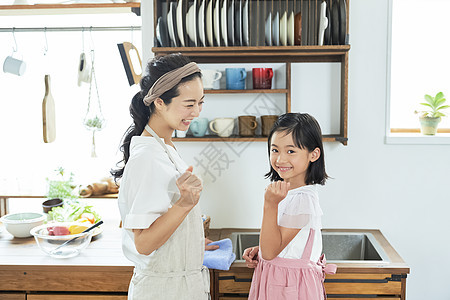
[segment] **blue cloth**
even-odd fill
[[[236,257],[232,250],[232,241],[228,238],[222,240],[216,241],[207,245],[219,245],[219,249],[209,251],[205,251],[203,265],[211,269],[224,270],[229,270],[230,266],[234,261]]]

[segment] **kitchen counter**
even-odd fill
[[[50,257],[41,251],[32,237],[22,239],[14,238],[3,227],[0,233],[0,299],[25,299],[29,300],[60,299],[80,300],[85,299],[125,299],[133,270],[133,266],[124,256],[121,249],[121,232],[118,219],[112,220],[105,219],[102,233],[93,239],[90,245],[78,256],[66,259],[58,259]],[[358,274],[378,274],[382,277],[388,274],[409,274],[409,268],[384,237],[379,230],[335,229],[324,229],[324,231],[371,232],[383,247],[389,257],[390,263],[381,265],[369,264],[338,264],[338,274],[331,276],[327,275],[327,279],[337,276],[348,276]],[[228,294],[218,289],[221,281],[218,279],[225,274],[231,275],[247,274],[244,290],[248,288],[253,270],[247,268],[243,262],[234,262],[231,267],[229,272],[211,270],[211,286],[213,299],[222,299]],[[219,240],[230,236],[232,232],[241,231],[260,231],[256,229],[228,229],[210,229],[209,237],[213,240]],[[406,275],[398,283],[404,291],[406,282]],[[405,299],[400,297],[392,299]]]

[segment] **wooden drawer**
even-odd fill
[[[0,299],[5,300],[26,300],[26,294],[24,293],[1,293],[0,291]]]
[[[402,298],[396,297],[390,297],[388,298],[384,297],[366,298],[333,298],[327,297],[327,300],[369,300],[367,299],[374,300],[399,300]]]
[[[219,284],[218,291],[220,293],[243,293],[248,294],[250,289],[252,277],[253,274],[250,272],[245,272],[241,273],[235,272],[220,272],[218,278],[218,286]]]
[[[357,294],[364,295],[368,294],[379,295],[401,295],[402,289],[402,281],[392,281],[393,275],[391,274],[337,274],[333,275],[326,275],[325,286],[326,293],[331,295],[342,294]]]
[[[125,295],[100,295],[102,294],[94,295],[83,295],[79,294],[75,295],[71,294],[29,294],[26,299],[29,300],[127,300],[127,296]]]

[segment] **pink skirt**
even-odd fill
[[[320,300],[325,299],[325,293],[323,285],[324,275],[321,267],[317,264],[305,259],[289,259],[277,257],[269,261],[259,258],[259,262],[253,275],[249,298],[247,299],[256,300],[311,300]]]
[[[290,259],[277,257],[272,260],[265,260],[258,254],[259,261],[253,275],[249,297],[250,300],[321,300],[326,299],[326,295],[324,287],[325,274],[336,274],[337,265],[331,264],[327,264],[323,253],[318,262],[314,262],[309,259],[311,255],[312,245],[314,238],[314,230],[311,229],[305,249],[301,259]]]

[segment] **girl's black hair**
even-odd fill
[[[123,166],[111,171],[110,172],[115,179],[116,180],[122,177],[125,167],[130,155],[130,143],[133,136],[141,135],[152,114],[154,113],[155,109],[154,102],[149,106],[145,106],[143,99],[157,79],[168,72],[181,67],[191,62],[187,57],[180,54],[171,54],[164,56],[156,57],[148,63],[146,75],[140,80],[140,84],[141,90],[133,97],[129,108],[133,123],[126,131],[122,140],[123,142],[119,150],[123,153],[123,160],[119,161],[118,165],[123,162]],[[190,81],[196,78],[201,78],[201,72],[197,72],[185,77],[177,85],[160,96],[166,105],[170,104],[173,98],[179,96],[178,88],[182,83]]]
[[[307,185],[314,184],[319,184],[324,185],[326,180],[329,178],[325,170],[325,163],[321,129],[319,124],[315,118],[306,113],[285,113],[287,114],[280,115],[274,125],[268,137],[268,147],[270,171],[265,176],[265,178],[270,178],[271,181],[284,181],[272,167],[270,162],[271,146],[271,138],[275,132],[282,132],[287,134],[291,133],[296,146],[302,149],[307,149],[310,153],[316,148],[320,148],[320,157],[316,161],[309,164],[306,174],[305,182]]]

